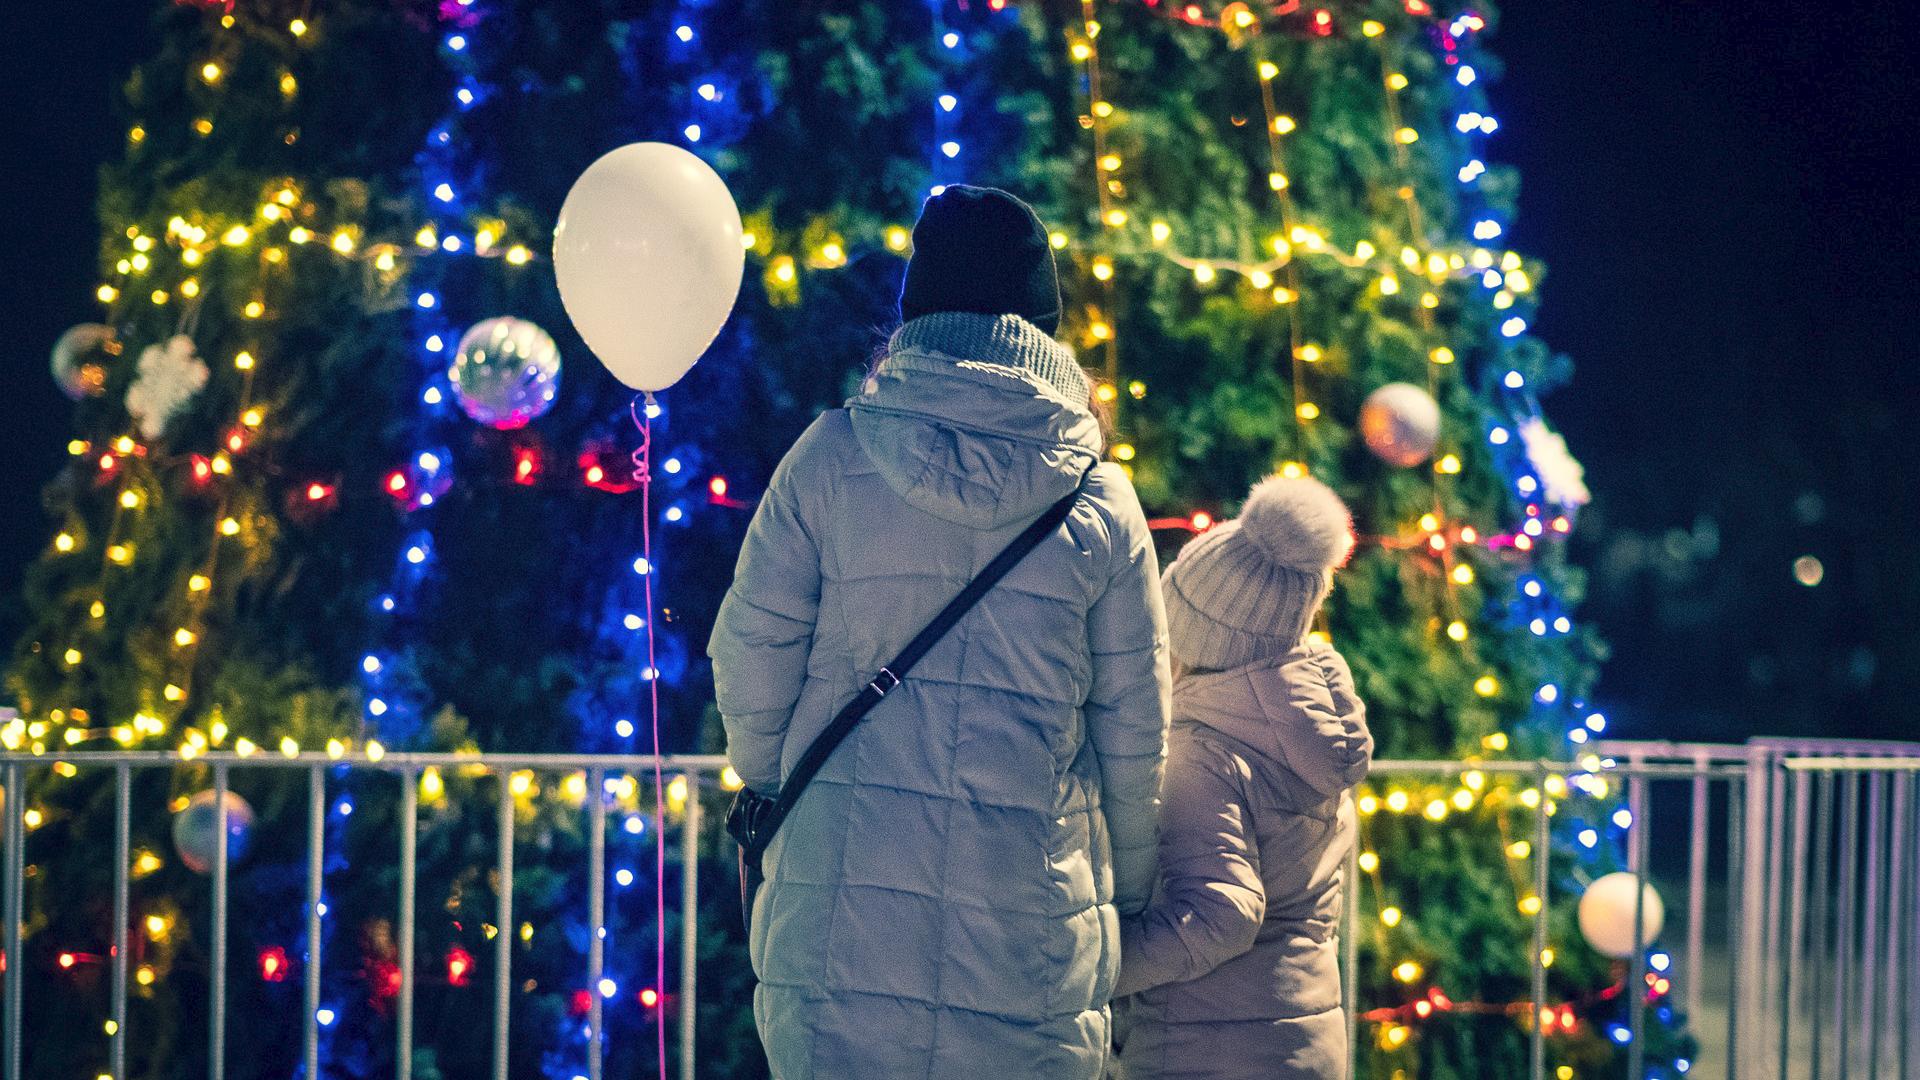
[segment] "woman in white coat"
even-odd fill
[[[779,465],[752,522],[710,646],[729,759],[749,787],[771,796],[824,725],[999,551],[1057,500],[1079,489],[1069,517],[980,601],[844,741],[809,787],[769,847],[749,929],[757,1024],[777,1080],[913,1077],[1095,1079],[1105,1068],[1121,916],[1145,905],[1154,881],[1155,821],[1165,751],[1169,682],[1155,555],[1144,517],[1124,472],[1106,463],[1084,372],[1053,336],[1061,305],[1048,233],[1030,209],[1006,192],[954,185],[925,204],[902,295],[903,319],[867,393],[818,418]]]

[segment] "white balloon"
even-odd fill
[[[1592,948],[1601,955],[1616,959],[1631,956],[1635,951],[1635,874],[1617,871],[1597,879],[1588,886],[1578,904],[1578,924],[1583,935]],[[1662,931],[1664,920],[1664,904],[1650,882],[1642,885],[1641,933],[1638,944],[1642,947],[1652,943]]]
[[[1389,383],[1373,391],[1364,401],[1359,418],[1359,428],[1364,441],[1374,454],[1390,464],[1402,467],[1418,465],[1430,456],[1438,441],[1440,418],[1438,402],[1424,388],[1407,383]]]
[[[743,227],[736,204],[724,181],[703,161],[684,149],[664,143],[633,143],[611,151],[592,163],[570,189],[554,232],[554,264],[559,291],[569,318],[593,352],[621,382],[638,391],[659,391],[679,380],[704,353],[726,321],[739,290],[744,266]]]

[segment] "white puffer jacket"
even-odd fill
[[[827,721],[1004,546],[1087,474],[1086,487],[1066,522],[1002,580],[861,723],[817,776],[769,848],[750,932],[759,1031],[778,1080],[1095,1078],[1103,1071],[1109,1039],[1107,1006],[1119,968],[1119,912],[1140,910],[1152,889],[1158,795],[1165,751],[1169,682],[1155,556],[1142,511],[1123,472],[1099,461],[1101,440],[1070,352],[1018,317],[942,314],[912,320],[895,335],[871,391],[815,421],[780,465],[753,520],[710,645],[729,758],[749,787],[771,795]]]

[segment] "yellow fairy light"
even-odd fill
[[[1116,171],[1122,166],[1122,160],[1119,155],[1110,153],[1101,157],[1098,163],[1101,170],[1106,171]]]
[[[1264,290],[1272,286],[1272,276],[1264,270],[1256,270],[1247,272],[1247,279],[1250,285],[1257,289]]]
[[[130,489],[123,491],[119,498],[119,502],[122,507],[130,509],[138,507],[141,501],[141,496],[135,491]]]
[[[1473,792],[1478,792],[1483,790],[1486,780],[1485,774],[1478,770],[1471,770],[1462,775],[1462,783],[1464,787]]]
[[[1535,788],[1527,788],[1520,793],[1519,800],[1522,805],[1530,809],[1540,806],[1541,796],[1540,791]]]
[[[1458,474],[1462,468],[1461,460],[1457,455],[1449,453],[1443,456],[1435,463],[1434,468],[1437,473],[1449,475]]]
[[[1092,48],[1087,42],[1075,41],[1070,48],[1070,55],[1075,61],[1086,62],[1092,55]]]
[[[1542,966],[1549,968],[1553,965],[1555,958],[1555,951],[1551,948],[1546,948],[1541,951],[1540,956]],[[1570,1073],[1571,1069],[1566,1071]]]
[[[1265,82],[1277,77],[1279,70],[1277,65],[1271,62],[1265,61],[1260,63],[1258,70],[1260,78]]]
[[[217,84],[222,76],[223,72],[219,64],[214,62],[207,62],[200,70],[200,75],[203,81],[210,85]]]
[[[103,619],[106,613],[106,608],[103,601],[99,600],[94,600],[89,608],[89,616],[95,619]]]
[[[156,973],[154,968],[149,965],[140,965],[135,972],[135,981],[142,986],[152,986],[156,979]]]
[[[336,252],[344,255],[351,254],[355,248],[355,240],[349,231],[342,229],[334,233],[329,244]]]
[[[509,788],[512,795],[519,798],[527,797],[533,788],[533,776],[531,772],[523,770],[511,774],[509,781]]]
[[[1509,738],[1504,732],[1496,732],[1484,737],[1481,744],[1489,750],[1500,751],[1506,750],[1509,745]],[[1498,684],[1490,677],[1483,677],[1483,681],[1491,683],[1490,692],[1482,696],[1490,696],[1498,690]]]
[[[1380,921],[1389,928],[1397,927],[1403,919],[1403,912],[1396,906],[1389,906],[1382,909],[1379,914]]]
[[[128,140],[133,143],[137,144],[145,140],[146,134],[145,128],[139,125],[133,125],[128,132]]]
[[[512,245],[506,253],[505,258],[510,265],[517,266],[524,265],[530,261],[532,257],[531,251],[523,245]]]
[[[1410,803],[1410,798],[1405,791],[1395,790],[1390,793],[1385,801],[1388,809],[1395,813],[1405,812]]]
[[[1506,273],[1505,280],[1507,287],[1516,293],[1526,293],[1533,287],[1529,277],[1522,271],[1517,269]]]
[[[84,655],[79,649],[73,648],[68,648],[64,653],[63,658],[68,666],[77,666],[83,661]]]
[[[223,452],[214,455],[210,467],[215,474],[226,475],[231,472],[231,459]]]
[[[1443,820],[1448,814],[1448,805],[1446,801],[1441,799],[1432,799],[1423,810],[1423,815],[1430,820],[1437,822]]]
[[[1528,858],[1531,853],[1531,846],[1529,841],[1523,839],[1514,841],[1507,847],[1507,854],[1511,859],[1520,860]]]
[[[1503,289],[1495,294],[1491,305],[1497,310],[1505,310],[1511,308],[1515,301],[1514,294]]]
[[[1419,978],[1422,972],[1421,966],[1413,961],[1404,961],[1393,968],[1393,976],[1397,981],[1410,984]]]
[[[125,261],[125,265],[133,271],[144,272],[150,265],[149,257],[142,253],[137,253],[130,259]]]
[[[375,258],[375,267],[382,272],[390,272],[396,267],[397,261],[394,252],[390,247],[380,251]]]
[[[131,561],[133,552],[132,547],[126,544],[114,544],[109,547],[107,552],[109,560],[114,563],[123,565]]]
[[[1557,798],[1565,797],[1567,790],[1567,784],[1564,776],[1557,774],[1551,774],[1546,779],[1543,786],[1548,795]]]
[[[523,922],[519,930],[519,936],[523,942],[530,942],[534,935],[534,928],[530,922]]]
[[[1291,479],[1297,479],[1308,474],[1307,468],[1303,463],[1289,460],[1282,463],[1279,470],[1282,476]]]
[[[256,298],[248,302],[243,309],[243,314],[250,319],[257,319],[263,317],[265,310],[264,303]]]
[[[76,546],[76,540],[72,535],[66,532],[62,532],[55,537],[54,544],[55,549],[63,554],[73,551]]]
[[[1299,295],[1297,291],[1284,287],[1278,287],[1273,290],[1272,297],[1276,304],[1284,305],[1293,303],[1298,299]]]
[[[1370,38],[1379,36],[1384,33],[1385,28],[1384,24],[1376,20],[1365,20],[1362,25],[1362,31],[1364,36]]]
[[[1321,347],[1316,344],[1308,343],[1300,346],[1296,351],[1296,356],[1302,361],[1308,363],[1316,363],[1323,359],[1325,354]]]
[[[1449,800],[1456,810],[1465,811],[1471,809],[1474,803],[1474,792],[1464,789],[1455,791]]]
[[[99,301],[106,303],[110,303],[117,299],[119,293],[117,289],[111,285],[103,284],[96,291],[96,295]]]
[[[1095,387],[1095,398],[1102,403],[1114,401],[1119,393],[1112,384],[1103,382]]]
[[[1447,259],[1439,253],[1433,253],[1427,257],[1427,272],[1431,275],[1438,277],[1448,272],[1450,265]]]
[[[1297,129],[1297,123],[1292,117],[1285,115],[1277,115],[1272,122],[1273,131],[1277,134],[1288,134]]]
[[[289,32],[296,38],[304,36],[307,32],[309,27],[306,21],[302,19],[296,18],[289,23]]]
[[[1451,576],[1454,582],[1461,585],[1470,584],[1474,579],[1474,570],[1470,565],[1463,563],[1454,568]]]
[[[1454,363],[1456,358],[1454,353],[1449,347],[1441,346],[1430,351],[1430,359],[1434,364],[1445,365]]]
[[[115,266],[116,273],[123,275],[127,275],[132,271],[133,267],[131,260],[127,259],[120,259]],[[142,267],[144,270],[144,262]]]
[[[1106,225],[1117,228],[1126,224],[1128,216],[1124,210],[1117,208],[1108,210],[1103,219]]]
[[[165,305],[170,300],[170,295],[166,290],[156,289],[150,295],[150,299],[153,304],[157,306]]]
[[[1095,339],[1101,341],[1110,340],[1113,332],[1111,326],[1103,321],[1096,320],[1089,326],[1089,333]]]
[[[1373,794],[1363,794],[1356,802],[1356,808],[1361,815],[1372,815],[1379,809],[1379,801]]]
[[[1399,91],[1403,90],[1409,85],[1407,77],[1403,73],[1395,72],[1389,74],[1386,79],[1386,83],[1390,90]]]
[[[1361,871],[1369,873],[1375,872],[1378,868],[1380,860],[1378,854],[1372,851],[1363,851],[1357,857],[1357,866]]]
[[[1321,413],[1319,408],[1314,402],[1301,402],[1296,409],[1296,414],[1301,421],[1311,421],[1317,419]]]
[[[298,83],[294,75],[290,72],[283,72],[279,80],[279,87],[283,95],[291,97],[297,93]]]
[[[242,737],[235,740],[234,749],[240,757],[249,757],[258,751],[259,747],[249,739]]]
[[[1396,132],[1395,136],[1397,141],[1404,145],[1410,145],[1418,141],[1419,137],[1418,132],[1411,128],[1405,128],[1403,127]]]
[[[1212,283],[1216,277],[1216,270],[1208,263],[1203,261],[1195,264],[1191,270],[1196,282],[1203,285]]]
[[[444,779],[436,768],[430,767],[422,771],[419,783],[419,792],[421,799],[430,802],[440,799],[445,793]]]
[[[1378,284],[1379,290],[1384,295],[1396,295],[1400,290],[1400,284],[1398,278],[1391,274],[1381,275]]]
[[[846,258],[845,250],[840,243],[830,241],[820,248],[818,254],[819,261],[831,266],[839,266],[844,265]]]
[[[1091,268],[1091,272],[1095,279],[1103,282],[1111,279],[1114,273],[1114,269],[1111,261],[1104,257],[1094,259]]]
[[[300,748],[296,740],[289,735],[280,740],[278,747],[283,756],[290,758],[297,758],[300,753]]]
[[[890,250],[898,252],[906,250],[910,243],[911,237],[909,230],[902,226],[894,225],[887,228],[885,234],[886,245]]]
[[[243,413],[241,418],[243,425],[249,428],[258,428],[263,421],[263,414],[260,408],[250,408]]]
[[[182,296],[189,298],[195,297],[200,293],[200,286],[196,278],[187,278],[180,283],[179,290]]]
[[[782,255],[775,259],[772,269],[772,275],[777,282],[784,285],[791,284],[797,279],[797,270],[793,260],[790,256]]]
[[[184,627],[176,628],[173,639],[176,646],[185,647],[193,644],[197,640],[197,636],[191,629]]]
[[[1171,227],[1166,221],[1155,220],[1150,225],[1150,236],[1154,244],[1164,244],[1171,236]]]
[[[288,237],[291,242],[297,245],[302,245],[313,239],[315,233],[304,227],[297,226],[289,230]]]
[[[1542,901],[1537,895],[1529,894],[1520,899],[1518,903],[1518,909],[1523,915],[1532,916],[1537,915],[1542,909]]]
[[[1284,173],[1277,171],[1269,173],[1269,183],[1271,190],[1278,191],[1286,190],[1290,186],[1290,181]]]
[[[145,918],[146,933],[149,939],[155,941],[160,941],[164,940],[170,928],[171,922],[164,915],[152,914]]]
[[[1419,528],[1423,531],[1432,532],[1439,528],[1439,518],[1434,513],[1424,513],[1418,521]]]
[[[240,523],[234,517],[227,517],[220,522],[219,529],[221,535],[230,536],[237,535],[240,530]]]
[[[344,741],[338,738],[330,738],[326,745],[326,753],[329,758],[337,760],[345,756],[347,747]]]
[[[1119,443],[1114,448],[1114,455],[1117,460],[1124,461],[1132,461],[1137,455],[1137,449],[1130,443]]]
[[[221,242],[229,246],[241,246],[248,242],[251,237],[251,232],[245,226],[236,224],[221,235]]]
[[[1394,1024],[1385,1028],[1383,1037],[1388,1049],[1396,1049],[1405,1044],[1410,1037],[1410,1029],[1404,1025]]]
[[[182,688],[175,684],[169,683],[163,689],[163,698],[170,702],[177,702],[184,699],[185,694]]]
[[[1092,111],[1095,116],[1101,118],[1106,118],[1112,115],[1113,107],[1111,103],[1103,100],[1093,102]]]

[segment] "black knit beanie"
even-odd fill
[[[943,311],[1018,315],[1051,335],[1057,330],[1062,307],[1055,261],[1047,230],[1030,206],[1004,190],[953,184],[926,201],[913,233],[913,249],[899,302],[903,321]]]

